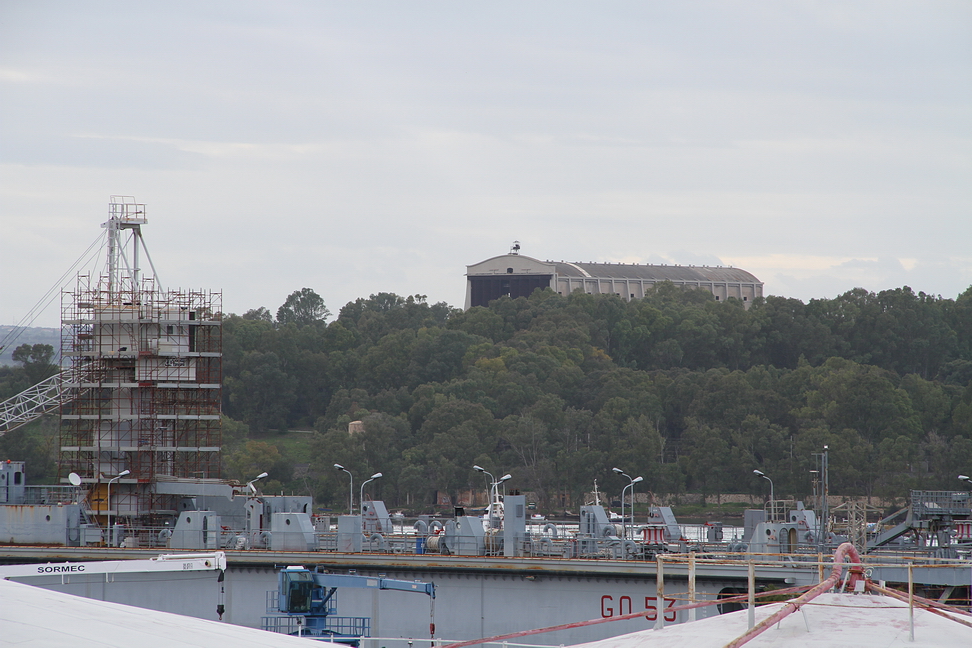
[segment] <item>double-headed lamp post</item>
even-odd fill
[[[333,464],[335,469],[342,471],[348,474],[350,479],[349,494],[349,515],[353,515],[353,476],[351,472],[346,469],[343,465],[337,463]]]
[[[129,474],[130,474],[130,470],[126,469],[113,478],[108,481],[107,492],[107,516],[108,538],[108,542],[109,546],[114,546],[114,535],[111,523],[111,500],[110,495],[112,483]]]
[[[263,472],[253,479],[247,482],[246,487],[253,495],[257,495],[257,490],[253,483],[267,477],[269,473]]]
[[[775,507],[774,487],[772,479],[767,476],[761,471],[755,468],[752,473],[769,481],[771,489],[770,496],[770,505],[771,521],[775,521]]]
[[[493,495],[498,502],[499,495],[499,485],[511,479],[512,479],[512,474],[507,473],[498,480],[492,483]]]
[[[513,478],[511,474],[505,474],[497,481],[493,475],[480,466],[474,464],[473,469],[488,476],[490,484],[490,488],[488,492],[488,516],[491,529],[493,526],[493,521],[495,516],[494,505],[498,499],[499,494],[498,489],[499,485]]]
[[[642,481],[644,477],[640,476],[633,478],[618,468],[616,466],[612,471],[629,479],[629,484],[622,489],[622,510],[621,514],[622,518],[622,534],[625,539],[627,536],[627,525],[624,513],[625,507],[625,492],[629,487],[631,490],[631,517],[632,527],[634,524],[633,503],[634,505],[633,485]]]
[[[500,479],[493,482],[491,488],[491,499],[489,513],[490,528],[498,528],[499,526],[498,518],[499,496],[499,485],[511,479],[512,475],[508,473],[499,478]]]
[[[487,490],[487,508],[488,515],[491,524],[493,512],[492,511],[493,506],[492,503],[492,486],[495,482],[495,479],[493,475],[482,467],[474,464],[473,469],[489,477],[488,484],[491,484]]]
[[[360,487],[359,502],[359,506],[363,515],[364,510],[363,505],[364,502],[363,497],[364,486],[370,482],[382,477],[384,475],[380,472],[375,472],[369,479],[362,483]]]
[[[479,465],[473,465],[473,469],[488,476],[491,484],[495,479],[491,473],[487,471]]]

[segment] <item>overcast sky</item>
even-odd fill
[[[19,322],[98,236],[111,194],[133,195],[148,208],[145,238],[165,287],[222,290],[224,311],[277,308],[294,289],[313,287],[335,314],[346,302],[384,290],[463,305],[465,266],[505,252],[519,239],[524,255],[553,260],[736,265],[764,280],[766,293],[801,298],[833,297],[858,285],[873,291],[902,286],[954,298],[972,283],[972,2],[957,2],[285,2],[65,2],[0,0],[0,325]],[[33,324],[58,326],[57,303]]]

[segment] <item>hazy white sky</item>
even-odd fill
[[[278,307],[289,293],[306,286],[317,290],[334,313],[350,300],[384,290],[463,305],[465,266],[504,252],[518,239],[525,255],[557,260],[733,264],[756,274],[768,293],[800,298],[831,297],[857,286],[877,290],[904,285],[953,298],[972,283],[972,3],[968,2],[311,2],[65,2],[0,0],[0,324],[16,324],[98,236],[111,194],[129,194],[148,205],[147,241],[164,286],[223,290],[225,311]],[[34,325],[57,326],[59,311],[55,303]]]

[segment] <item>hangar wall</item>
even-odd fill
[[[763,296],[763,283],[750,273],[734,267],[682,266],[542,261],[515,253],[510,253],[485,260],[467,267],[467,285],[465,307],[484,306],[503,295],[508,295],[513,298],[529,296],[535,289],[548,287],[562,295],[567,295],[578,289],[591,294],[616,294],[627,301],[643,298],[657,283],[668,281],[685,288],[699,288],[709,290],[719,302],[733,297],[741,301],[747,309],[755,298]]]

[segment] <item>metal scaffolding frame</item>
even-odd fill
[[[61,358],[72,366],[74,382],[64,383],[60,410],[61,426],[60,453],[61,475],[74,471],[87,483],[103,485],[126,469],[131,472],[113,483],[110,503],[99,485],[92,491],[104,495],[103,505],[94,506],[96,512],[150,523],[155,516],[175,513],[175,501],[156,493],[155,484],[158,480],[219,478],[221,435],[220,426],[222,334],[222,294],[214,291],[162,290],[153,274],[141,274],[138,267],[139,249],[149,258],[139,227],[146,222],[144,206],[126,197],[113,197],[109,212],[108,272],[98,277],[78,275],[76,289],[62,292]],[[120,238],[126,230],[131,232],[129,254]]]

